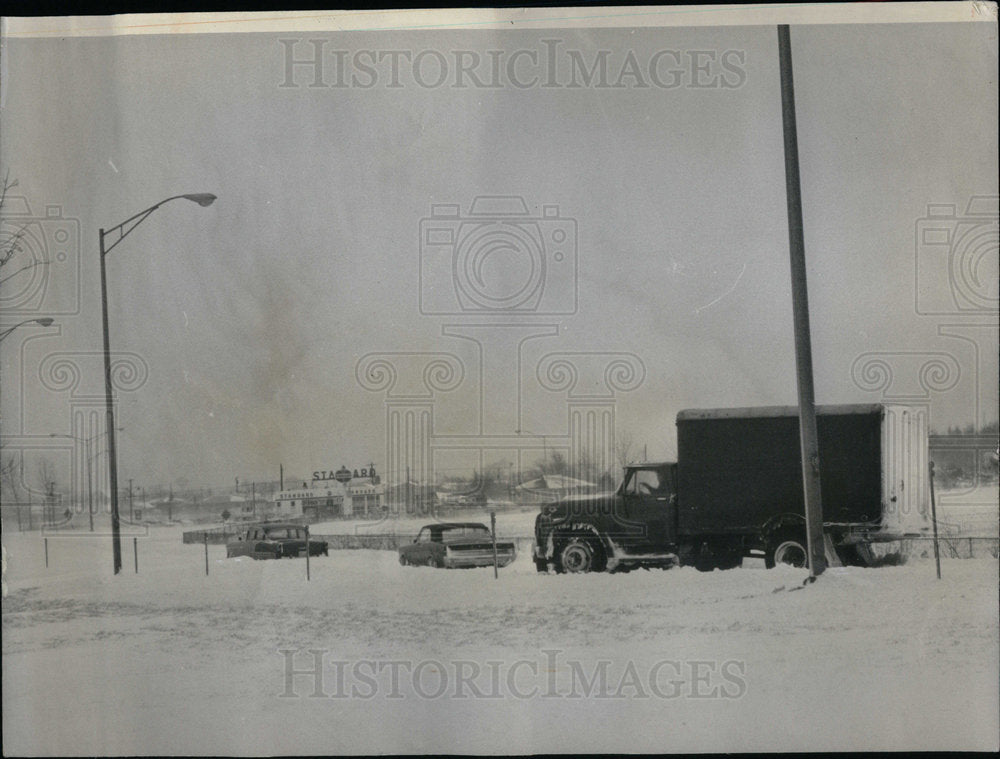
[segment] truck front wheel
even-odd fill
[[[557,566],[561,572],[574,573],[583,573],[593,571],[597,560],[595,549],[591,543],[585,539],[579,538],[573,538],[563,545],[558,554],[558,561]]]
[[[767,568],[772,568],[779,564],[783,564],[800,568],[806,566],[808,557],[805,538],[793,533],[778,533],[769,542],[765,557],[765,564]]]

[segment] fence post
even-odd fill
[[[209,574],[209,567],[208,544],[208,537],[207,532],[203,532],[204,545],[205,559],[205,573],[207,577]]]
[[[936,566],[937,579],[941,579],[940,558],[938,536],[938,531],[936,513],[936,501],[934,483],[934,472],[935,466],[933,461],[929,461],[931,506],[932,510],[933,538],[934,551]]]
[[[135,572],[137,575],[138,571],[138,567],[137,546],[137,537],[133,536],[133,540],[134,558]]]
[[[45,565],[47,569],[49,565],[48,550],[48,541],[47,536],[44,540]]]
[[[495,579],[498,579],[498,560],[496,538],[496,515],[495,511],[490,511],[491,529],[491,533],[493,557],[493,566]]]

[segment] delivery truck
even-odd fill
[[[768,568],[778,564],[806,565],[807,554],[798,407],[759,407],[722,409],[688,409],[677,414],[677,462],[642,462],[625,467],[621,485],[612,493],[568,497],[544,505],[536,518],[533,555],[538,571],[574,572],[621,571],[639,567],[689,565],[705,570],[734,568],[748,556],[762,556]],[[927,535],[930,531],[927,408],[886,404],[817,406],[820,475],[825,545],[845,564],[870,564],[875,558],[874,544]]]

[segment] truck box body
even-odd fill
[[[804,514],[798,410],[795,406],[681,411],[677,418],[678,452],[678,534],[734,534],[758,529],[778,512]],[[817,407],[817,422],[824,524],[865,526],[885,539],[895,535],[920,533],[928,526],[929,496],[926,409],[873,404]]]

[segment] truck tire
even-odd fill
[[[786,564],[795,567],[806,567],[808,562],[807,541],[800,533],[783,531],[773,535],[768,542],[765,554],[765,564],[767,568],[772,568],[779,564]]]
[[[556,568],[561,573],[582,573],[594,571],[600,571],[600,563],[601,555],[591,539],[574,537],[562,544],[557,553]]]

